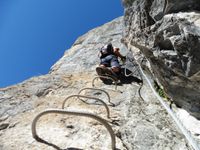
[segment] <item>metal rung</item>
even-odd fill
[[[115,136],[114,132],[111,127],[107,122],[107,121],[100,117],[93,114],[89,113],[74,111],[68,111],[60,109],[49,109],[39,113],[34,119],[32,123],[32,134],[33,138],[37,140],[38,142],[47,143],[48,143],[48,142],[44,140],[37,135],[36,129],[36,125],[39,118],[44,115],[52,113],[65,114],[69,115],[82,116],[88,117],[94,119],[98,121],[104,125],[108,131],[110,135],[112,143],[111,141],[111,144],[112,150],[115,150],[116,148],[116,143]],[[51,145],[53,145],[52,143]]]
[[[111,106],[115,106],[115,104],[111,102],[110,98],[110,94],[109,96],[108,92],[104,91],[106,90],[95,88],[85,88],[81,89],[78,93],[79,96],[81,92],[85,90],[93,90],[100,91],[106,94],[108,98],[108,102],[111,104],[113,105]],[[81,98],[79,97],[78,97],[79,99]]]
[[[94,79],[92,81],[92,86],[95,87],[94,82],[97,78],[103,78],[111,80],[115,83],[115,90],[117,90],[117,81],[115,81],[112,77],[104,76],[98,76],[94,77]]]
[[[92,99],[96,100],[102,103],[106,109],[107,113],[107,118],[110,118],[110,112],[108,107],[106,103],[102,100],[98,98],[89,96],[81,95],[73,95],[69,96],[64,100],[62,105],[62,109],[64,109],[65,104],[68,99],[74,97],[78,97]]]

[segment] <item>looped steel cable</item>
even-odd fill
[[[94,82],[97,78],[103,78],[111,80],[115,83],[115,90],[117,90],[117,81],[115,81],[112,77],[106,76],[98,76],[94,77],[94,79],[92,81],[92,86],[95,87]]]
[[[104,125],[108,131],[110,135],[112,143],[111,141],[111,144],[112,150],[115,150],[116,148],[116,141],[114,132],[111,127],[107,122],[107,121],[100,117],[90,113],[74,111],[68,111],[60,109],[49,109],[39,113],[34,119],[32,123],[32,128],[31,126],[32,131],[32,135],[34,139],[35,139],[39,142],[41,142],[45,143],[43,139],[39,137],[36,130],[36,126],[37,122],[41,116],[52,113],[64,114],[78,116],[83,116],[91,118],[96,120]]]
[[[112,103],[110,99],[110,94],[109,96],[108,92],[104,91],[106,90],[95,88],[82,88],[78,93],[79,96],[81,92],[85,90],[93,90],[100,91],[106,94],[108,98],[108,102],[113,106],[116,105]],[[81,98],[79,97],[78,97],[79,99]]]
[[[134,56],[133,58],[130,58],[130,54],[129,53],[131,52],[127,53],[126,58],[126,62],[124,64],[125,67],[124,68],[125,72],[124,70],[124,74],[127,78],[128,77],[134,74],[136,71],[140,73],[139,71],[139,67],[138,69],[137,67],[137,64],[133,62],[135,62]],[[127,66],[127,59],[133,66],[131,67],[136,68],[136,70],[135,68],[132,72],[131,70],[131,73],[127,74],[127,69],[128,71]],[[140,76],[141,78],[141,75]]]
[[[127,74],[127,64],[128,56],[126,54],[126,62],[124,63],[125,67],[124,74],[127,78],[128,77],[132,75],[133,75],[134,72],[132,70],[130,74]]]
[[[64,109],[65,104],[68,99],[74,97],[80,97],[84,98],[93,99],[98,101],[102,103],[106,109],[107,113],[107,118],[110,118],[110,112],[108,107],[106,103],[102,100],[98,98],[89,96],[79,95],[70,95],[72,96],[68,96],[63,102],[62,105],[62,109]]]
[[[195,150],[200,150],[200,146],[197,142],[191,135],[191,133],[189,133],[179,120],[176,115],[164,101],[156,91],[153,86],[150,80],[144,72],[139,62],[136,59],[135,63],[136,62],[139,68],[141,74],[139,74],[145,78],[153,93],[157,98],[161,104],[165,109],[169,115],[170,115],[175,122],[178,127],[182,132],[183,134],[191,145]],[[144,59],[144,56],[141,62],[142,63]]]
[[[127,63],[125,63],[125,69],[124,73],[126,77],[132,76],[138,69],[137,67],[135,70],[131,71],[131,73],[127,74],[127,69],[128,71],[127,67]],[[130,63],[131,62],[130,58],[126,58],[129,59]],[[136,67],[136,65],[132,66],[135,67]]]

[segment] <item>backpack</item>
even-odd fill
[[[101,55],[100,59],[101,58],[103,58],[109,55],[113,54],[114,56],[114,51],[113,47],[111,43],[108,44],[102,47],[100,51]]]

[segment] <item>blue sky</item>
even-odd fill
[[[123,9],[121,0],[0,0],[0,87],[4,87],[18,83],[33,76],[37,76],[48,73],[51,66],[63,55],[65,50],[71,47],[71,46],[77,38],[92,29],[123,15]]]

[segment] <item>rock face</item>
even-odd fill
[[[134,63],[130,62],[127,66],[131,71],[136,70],[128,77],[124,77],[122,84],[117,86],[117,91],[113,84],[109,85],[104,84],[99,80],[92,80],[95,76],[95,68],[99,62],[97,55],[98,50],[106,43],[112,42],[114,46],[119,47],[123,55],[128,54],[129,58],[133,57],[132,53],[121,43],[122,35],[124,27],[123,24],[123,17],[120,17],[102,26],[92,30],[79,38],[70,49],[66,51],[64,55],[51,69],[49,74],[32,78],[17,85],[1,89],[0,90],[0,149],[5,150],[14,150],[18,149],[33,150],[43,149],[47,150],[60,149],[71,149],[104,150],[111,149],[111,141],[110,136],[105,127],[100,123],[92,119],[67,115],[53,114],[49,114],[41,117],[38,121],[36,128],[38,136],[45,140],[46,144],[38,142],[32,137],[31,126],[34,118],[40,112],[52,108],[61,109],[64,101],[70,95],[78,94],[81,89],[86,87],[91,89],[93,81],[94,87],[107,91],[111,98],[109,103],[108,97],[103,91],[84,90],[79,94],[101,98],[107,104],[110,111],[110,118],[108,118],[107,109],[100,103],[91,99],[84,99],[87,103],[75,98],[71,98],[67,100],[64,106],[65,110],[88,112],[100,116],[108,122],[114,131],[116,140],[116,148],[122,150],[130,149],[155,150],[171,149],[175,150],[179,149],[184,150],[192,150],[191,146],[177,127],[174,122],[165,110],[157,100],[155,96],[150,89],[149,85],[144,80],[142,90],[138,81],[141,79],[138,70],[138,66]],[[193,126],[194,137],[199,140],[200,131]],[[199,128],[199,124],[194,124]]]
[[[128,47],[134,46],[138,47],[148,60],[150,64],[150,70],[156,80],[163,87],[165,91],[179,107],[183,107],[185,109],[198,119],[200,119],[200,13],[198,12],[200,9],[200,5],[199,0],[125,0],[123,1],[125,8],[125,25],[126,27],[124,41]]]

